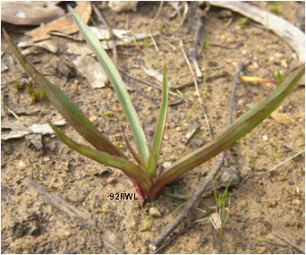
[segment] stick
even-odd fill
[[[274,166],[270,169],[264,172],[260,173],[256,173],[250,174],[245,177],[244,177],[242,182],[244,183],[252,177],[256,176],[260,176],[268,174],[275,171],[277,169],[293,159],[302,154],[306,151],[304,150],[303,150],[296,153],[283,161]]]
[[[194,36],[194,40],[192,46],[189,51],[189,58],[191,62],[194,66],[195,71],[197,79],[198,78],[202,78],[203,76],[201,71],[197,60],[198,54],[198,44],[200,40],[200,33],[203,27],[203,24],[200,18],[198,18],[196,23]]]
[[[116,66],[118,65],[118,57],[116,45],[116,37],[113,32],[111,27],[107,21],[103,16],[102,14],[96,6],[92,2],[92,7],[96,15],[100,22],[104,24],[107,28],[110,35],[111,40],[113,45],[112,49],[113,51],[113,60]]]
[[[209,134],[212,139],[212,133],[210,123],[207,115],[206,110],[202,101],[198,86],[197,79],[195,74],[192,68],[189,60],[184,49],[184,46],[182,41],[180,41],[180,46],[182,50],[182,52],[185,58],[187,64],[193,77],[194,83],[196,90],[196,91],[201,108],[206,122]]]
[[[294,248],[300,252],[304,254],[305,254],[305,250],[304,250],[297,245],[295,243],[284,236],[278,233],[274,232],[273,232],[275,236],[276,236],[280,239]]]
[[[226,151],[223,151],[216,162],[215,167],[209,174],[204,182],[197,190],[193,195],[191,199],[188,201],[186,206],[173,222],[160,234],[158,238],[153,241],[149,246],[155,251],[160,245],[176,228],[189,214],[193,206],[197,203],[201,196],[207,189],[213,179],[219,172],[225,160],[226,155]],[[242,67],[242,63],[240,61],[237,65],[235,77],[234,78],[232,90],[229,104],[228,109],[227,126],[231,125],[232,118],[236,96],[237,85],[239,84],[239,78],[241,71]]]
[[[157,12],[153,18],[151,22],[151,24],[155,22],[161,11],[164,3],[164,1],[161,1]]]
[[[141,83],[154,88],[159,90],[162,91],[162,90],[161,86],[151,83],[148,82],[139,78],[134,77],[128,74],[128,73],[121,69],[119,69],[119,72],[129,78],[133,80]],[[178,95],[178,94],[172,91],[169,91],[169,94],[174,96],[182,98]]]
[[[267,174],[274,171],[281,166],[285,164],[298,156],[304,153],[304,150],[301,151],[295,154],[281,162],[276,165],[269,170],[262,173],[255,173],[254,175],[258,176],[262,175]]]
[[[34,188],[37,193],[42,197],[45,202],[50,204],[57,209],[65,214],[71,218],[80,222],[82,226],[94,226],[94,223],[85,218],[79,210],[73,206],[67,203],[66,201],[59,197],[46,191],[42,186],[33,180],[28,178],[28,182],[30,186]]]

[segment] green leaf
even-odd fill
[[[123,153],[116,148],[109,140],[109,139],[101,134],[93,125],[88,119],[78,108],[60,89],[60,88],[51,83],[51,82],[40,74],[34,67],[21,53],[14,43],[5,31],[3,31],[6,40],[9,48],[15,56],[19,62],[25,70],[39,86],[52,104],[63,116],[67,121],[71,125],[91,144],[96,148],[100,150],[105,151],[113,155],[125,157]]]
[[[305,72],[305,67],[304,64],[297,68],[294,72],[287,76],[285,80],[276,89],[269,97],[237,119],[234,123],[213,140],[201,148],[184,157],[180,160],[168,168],[162,175],[158,177],[149,193],[149,197],[155,198],[156,196],[164,186],[173,181],[178,177],[207,161],[219,153],[229,148],[239,139],[247,134],[274,111],[289,94],[291,92]]]
[[[168,79],[167,70],[165,66],[164,68],[163,77],[162,96],[162,100],[161,104],[155,132],[153,139],[150,156],[149,158],[147,167],[149,175],[152,177],[155,173],[155,171],[157,164],[158,158],[160,153],[161,147],[164,131],[166,120],[168,105]]]
[[[132,146],[129,142],[124,130],[123,129],[123,133],[124,139],[128,149],[134,158],[141,168],[145,168],[143,167],[144,165],[142,161],[139,157],[138,155],[135,151]]]
[[[139,120],[136,112],[131,101],[125,86],[118,71],[105,51],[101,46],[99,41],[91,30],[82,20],[76,12],[72,8],[68,8],[75,22],[83,36],[92,49],[103,68],[110,80],[118,97],[120,103],[123,110],[132,129],[134,136],[138,153],[144,162],[147,162],[149,155],[146,139],[144,132]]]
[[[108,154],[109,153],[99,151],[80,144],[76,143],[69,138],[61,131],[53,125],[49,123],[57,137],[70,148],[87,157],[96,161],[110,166],[116,168],[120,169],[127,175],[131,178],[135,180],[140,187],[145,191],[148,191],[151,186],[151,181],[142,170],[135,165],[124,158]]]

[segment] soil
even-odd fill
[[[2,216],[2,253],[150,253],[149,245],[177,215],[186,201],[170,195],[191,196],[214,166],[215,158],[187,173],[174,183],[168,186],[157,200],[143,204],[140,200],[110,200],[110,193],[134,193],[134,187],[127,177],[118,170],[93,162],[68,148],[53,136],[45,135],[39,138],[43,146],[36,146],[32,136],[2,142],[2,180]],[[294,247],[278,238],[275,234],[281,234],[300,247],[304,247],[305,240],[304,199],[304,157],[303,153],[269,173],[251,177],[231,188],[226,204],[227,218],[222,229],[215,231],[209,218],[217,211],[213,195],[206,194],[179,229],[187,229],[159,252],[170,253],[300,253]],[[242,22],[240,15],[212,7],[204,18],[205,34],[209,43],[199,56],[199,64],[208,79],[198,85],[215,136],[225,128],[228,103],[237,61],[246,58],[245,74],[273,79],[273,74],[277,71],[284,73],[299,63],[296,54],[283,40],[252,21]],[[304,150],[304,85],[296,88],[280,107],[279,111],[293,121],[284,123],[269,117],[233,147],[227,155],[227,159],[222,171],[230,169],[244,177],[256,173],[263,173],[298,152]],[[40,71],[64,90],[100,130],[127,153],[120,126],[124,123],[118,101],[110,85],[99,89],[92,88],[86,79],[73,69],[71,62],[77,56],[65,54],[65,46],[70,39],[53,36],[52,40],[58,43],[60,50],[56,55],[41,49],[27,56]],[[158,84],[156,80],[147,76],[141,67],[161,70],[165,63],[168,67],[172,89],[193,81],[179,45],[182,40],[187,53],[193,42],[193,32],[187,24],[181,25],[179,16],[171,17],[175,10],[166,2],[152,27],[160,34],[154,37],[157,49],[150,38],[136,44],[118,47],[118,67],[135,78]],[[170,106],[160,162],[171,163],[210,140],[206,123],[194,87],[190,86],[180,90],[185,102]],[[4,53],[2,57],[9,69],[2,73],[2,123],[29,126],[63,119],[45,99],[34,103],[25,90],[15,91],[16,84],[31,82],[16,60],[10,56],[5,43],[1,47]],[[132,101],[138,113],[148,140],[152,140],[161,94],[159,90],[134,81],[127,82]],[[137,12],[116,14],[108,9],[102,11],[114,28],[130,29],[136,33],[147,31],[159,7],[159,2],[139,3]],[[237,92],[236,118],[273,92],[275,84],[248,84],[240,83]],[[72,218],[43,199],[29,183],[29,178],[40,184],[47,192],[63,199],[78,210],[91,224]],[[304,7],[304,3],[292,2],[282,2],[277,10],[281,16],[294,24],[296,20],[296,11]],[[78,142],[85,142],[68,124],[61,129]],[[36,110],[35,114],[19,114],[17,120],[8,110],[16,111],[22,108]],[[198,123],[201,127],[187,145],[184,138]],[[265,9],[271,9],[271,3],[253,3]],[[14,38],[17,42],[24,39],[24,35],[15,33]],[[195,220],[200,220],[191,228],[186,227]],[[133,143],[132,133],[128,130],[128,138]],[[205,212],[211,208],[213,213],[205,216]],[[175,102],[177,97],[170,95],[170,101]]]

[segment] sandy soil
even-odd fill
[[[183,200],[169,196],[168,193],[190,196],[203,181],[207,172],[214,166],[214,159],[193,170],[168,187],[156,201],[141,205],[140,200],[118,201],[110,199],[110,193],[123,192],[134,193],[133,185],[121,172],[90,160],[69,149],[53,136],[45,135],[40,138],[43,146],[37,150],[33,144],[33,136],[2,142],[2,198],[2,253],[110,253],[114,252],[145,253],[150,252],[148,246],[175,217],[184,204]],[[214,198],[208,195],[203,198],[186,221],[178,229],[183,229],[195,220],[203,219],[182,234],[160,252],[171,253],[299,253],[296,249],[279,239],[274,233],[281,234],[304,248],[304,158],[302,154],[271,173],[254,176],[232,188],[227,205],[228,217],[222,230],[215,232],[207,216],[203,218],[205,210],[212,208],[212,213],[216,212]],[[251,75],[272,78],[275,71],[285,72],[298,63],[297,57],[293,50],[277,36],[251,21],[241,26],[241,16],[231,13],[226,16],[221,8],[211,8],[204,20],[205,31],[208,36],[209,47],[203,50],[199,58],[200,67],[207,72],[208,80],[200,84],[200,92],[207,110],[214,135],[223,130],[226,122],[226,111],[235,69],[235,62],[243,58],[249,61],[244,73]],[[245,177],[252,173],[263,173],[304,148],[304,86],[299,86],[278,110],[293,121],[284,125],[270,117],[234,146],[227,158],[223,171],[230,169]],[[53,37],[60,47],[59,53],[53,54],[41,49],[28,57],[31,61],[36,62],[35,66],[65,91],[90,118],[99,129],[126,152],[121,130],[122,116],[119,104],[111,88],[93,89],[85,78],[73,70],[68,74],[58,70],[73,69],[71,62],[76,56],[66,54],[66,43],[72,41],[65,38]],[[170,81],[174,89],[193,80],[179,45],[181,39],[187,52],[193,43],[193,34],[186,26],[181,26],[179,17],[170,18],[174,10],[165,3],[152,28],[160,33],[154,37],[158,48],[157,52],[150,38],[136,45],[118,47],[119,67],[134,77],[153,83],[158,83],[143,72],[142,66],[160,70],[163,64],[168,64]],[[161,162],[172,162],[210,140],[206,124],[193,86],[180,90],[186,100],[182,103],[169,107],[164,145],[162,149]],[[35,103],[25,91],[16,92],[14,86],[24,80],[29,83],[23,70],[8,53],[5,43],[1,46],[4,53],[1,60],[9,62],[9,70],[2,73],[2,123],[29,126],[35,123],[43,123],[63,119],[45,99]],[[160,91],[137,82],[126,82],[131,89],[130,95],[140,118],[149,141],[153,135],[160,98]],[[158,3],[140,3],[137,12],[116,14],[109,10],[102,11],[115,28],[130,29],[135,32],[146,32],[159,7]],[[240,115],[271,93],[276,86],[267,84],[256,85],[240,84],[237,93],[236,117]],[[44,187],[47,192],[58,196],[77,208],[88,222],[82,222],[71,218],[42,199],[28,182],[29,177]],[[285,2],[280,5],[280,15],[294,24],[296,10],[305,6],[296,2]],[[20,114],[18,120],[8,112],[8,108],[15,111],[22,108],[38,110],[35,114]],[[183,138],[196,124],[200,124],[200,129],[186,146]],[[78,141],[83,141],[70,126],[64,125],[63,130]],[[152,217],[149,211],[152,207],[160,211],[161,217]],[[262,2],[256,4],[266,9],[270,8],[269,4]],[[17,42],[23,38],[19,33],[14,37]],[[171,103],[177,100],[174,96],[170,96]],[[128,131],[128,137],[132,142],[132,134]]]

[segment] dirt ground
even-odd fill
[[[1,217],[2,253],[150,253],[149,243],[155,239],[167,225],[173,221],[186,201],[168,194],[191,196],[204,179],[207,172],[214,167],[215,158],[186,174],[166,189],[157,200],[142,205],[140,200],[117,201],[110,199],[110,193],[123,192],[134,193],[133,185],[121,172],[90,160],[69,149],[52,135],[28,136],[24,138],[2,141]],[[208,216],[203,213],[210,208],[215,212],[215,203],[212,195],[206,195],[179,228],[187,229],[160,252],[165,253],[300,253],[296,249],[276,236],[281,234],[301,248],[305,243],[304,234],[304,156],[302,154],[268,174],[257,175],[239,183],[230,190],[227,206],[228,216],[223,228],[217,232],[213,228]],[[207,46],[198,57],[200,67],[206,75],[206,81],[199,83],[200,92],[207,111],[214,135],[223,130],[226,122],[226,112],[235,70],[235,63],[242,58],[248,60],[244,74],[269,78],[278,70],[283,74],[298,63],[297,55],[283,40],[250,20],[246,21],[240,15],[211,7],[204,19]],[[230,169],[241,175],[242,179],[250,174],[263,173],[291,156],[304,149],[304,85],[296,88],[278,110],[291,120],[283,124],[270,117],[237,143],[229,153],[223,171]],[[99,89],[92,88],[86,79],[73,69],[71,62],[76,56],[67,54],[65,46],[70,39],[52,36],[61,49],[56,55],[41,49],[28,56],[39,70],[63,89],[103,133],[107,135],[127,152],[120,128],[122,116],[119,104],[110,85]],[[186,24],[181,26],[181,17],[171,17],[174,10],[169,4],[164,4],[152,27],[158,34],[154,38],[158,51],[154,46],[151,38],[141,41],[136,45],[118,46],[118,67],[134,77],[157,84],[158,82],[144,73],[142,66],[159,70],[167,63],[172,89],[193,81],[179,44],[182,39],[187,53],[193,42],[193,33]],[[160,162],[172,162],[210,140],[207,128],[194,86],[179,89],[185,102],[170,106]],[[0,47],[4,53],[2,59],[10,68],[2,74],[2,124],[29,126],[63,119],[45,99],[34,103],[26,90],[16,91],[16,85],[27,79],[23,70],[9,54],[5,42]],[[129,88],[132,101],[139,115],[149,142],[153,135],[160,98],[160,91],[136,81],[128,80],[123,76]],[[102,11],[105,17],[110,20],[113,28],[130,29],[136,33],[147,31],[159,7],[159,2],[139,3],[137,12],[116,14],[108,9]],[[250,85],[240,83],[237,92],[236,117],[245,112],[272,92],[276,85],[269,84]],[[29,178],[40,184],[48,192],[61,198],[79,210],[92,224],[88,224],[71,218],[44,200],[29,183]],[[303,3],[283,2],[278,8],[279,15],[295,24],[297,10],[304,7]],[[187,145],[184,141],[184,137],[198,123],[201,128]],[[84,141],[67,123],[62,129],[77,141]],[[7,109],[17,112],[24,107],[28,114],[18,114],[18,120]],[[258,6],[271,11],[271,3],[254,3]],[[17,32],[13,37],[17,42],[23,39],[23,35]],[[156,208],[161,215],[151,216],[150,208]],[[35,146],[35,138],[42,142],[42,146]],[[170,102],[178,101],[175,96],[170,95]],[[196,220],[200,220],[190,228],[186,227]],[[14,30],[10,25],[8,33],[13,34]],[[128,138],[132,141],[132,134],[128,131]]]

